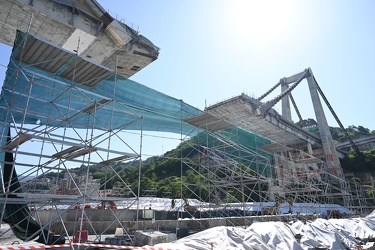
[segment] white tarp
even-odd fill
[[[365,217],[367,219],[375,221],[375,210],[372,211],[372,212]]]
[[[330,219],[329,222],[334,225],[334,227],[343,231],[345,231],[349,234],[355,238],[363,239],[374,238],[375,236],[375,231],[368,226],[365,222],[365,221],[360,218],[353,218],[351,219]]]
[[[168,243],[158,244],[154,247],[166,249],[168,248],[173,249],[177,248],[181,250],[194,250],[221,249],[229,249],[250,250],[254,249],[265,250],[270,250],[275,249],[266,245],[260,238],[255,235],[247,233],[245,229],[241,228],[220,226],[221,227],[214,227],[187,237],[182,238],[174,243]]]
[[[202,232],[183,238],[172,243],[165,243],[156,245],[156,247],[185,250],[202,249],[211,249],[220,250],[233,249],[248,250],[255,249],[259,250],[284,249],[295,249],[308,250],[313,248],[342,250],[347,249],[357,249],[358,244],[363,244],[360,240],[365,240],[374,236],[374,230],[368,224],[375,225],[375,218],[370,219],[366,218],[340,219],[332,219],[328,220],[319,218],[317,220],[304,222],[298,221],[289,224],[281,222],[254,222],[246,229],[238,227],[225,227],[223,226],[211,228]],[[362,249],[367,249],[373,247],[373,242],[362,245]]]
[[[331,229],[327,223],[327,220],[321,219],[316,220],[305,224],[302,228],[301,233],[302,237],[300,242],[304,249],[318,248],[329,249],[347,249],[341,242],[340,237],[333,227]]]
[[[176,248],[183,250],[204,249],[210,249],[212,245],[213,249],[230,249],[249,250],[254,249],[258,250],[289,249],[303,250],[303,248],[299,245],[290,229],[286,224],[279,222],[258,222],[254,223],[246,229],[235,227],[226,227],[222,226],[209,229],[204,231],[181,239],[173,243],[168,243],[158,244],[154,247],[177,249]]]
[[[285,223],[279,222],[255,222],[246,229],[247,233],[251,235],[255,235],[259,236],[266,245],[272,249],[293,249],[298,250],[302,248],[298,243],[291,229]]]

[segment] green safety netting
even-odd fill
[[[265,176],[271,177],[273,173],[269,167],[273,159],[271,154],[258,148],[271,142],[265,138],[238,127],[234,127],[224,130],[218,131],[213,134],[205,132],[202,132],[192,138],[197,144],[204,145],[210,148],[217,148],[222,154],[246,166],[247,166]]]
[[[111,70],[100,65],[95,65],[110,73],[109,77],[100,81],[92,87],[80,84],[63,77],[63,74],[79,56],[64,50],[46,41],[41,41],[48,46],[55,48],[71,57],[66,64],[62,65],[55,73],[40,69],[42,64],[52,64],[57,62],[22,63],[27,44],[28,39],[41,39],[34,36],[18,31],[6,75],[0,99],[0,118],[4,124],[11,123],[37,124],[55,127],[90,128],[107,130],[139,130],[176,133],[190,136],[194,136],[200,132],[198,139],[199,144],[205,144],[209,147],[215,147],[227,140],[238,144],[241,148],[233,147],[231,155],[238,156],[242,150],[241,159],[248,158],[251,162],[254,155],[258,155],[268,160],[272,158],[268,153],[258,149],[259,146],[270,143],[268,140],[243,129],[228,129],[216,132],[217,136],[225,138],[221,141],[205,132],[185,122],[185,119],[196,116],[204,112],[184,102],[138,83],[115,74]],[[95,109],[89,110],[94,105]],[[227,153],[230,147],[226,147]],[[81,58],[79,60],[89,60]],[[34,57],[43,55],[39,54]]]
[[[62,77],[62,70],[57,73],[48,72],[38,69],[38,65],[26,65],[16,59],[21,58],[23,45],[30,35],[18,32],[2,91],[0,102],[0,118],[9,122],[32,124],[38,124],[56,127],[92,128],[101,129],[118,129],[139,130],[181,133],[187,135],[191,133],[194,128],[188,124],[180,122],[184,119],[202,113],[202,111],[187,104],[182,101],[125,78],[119,75],[114,75],[100,82],[93,87],[78,84]],[[95,111],[81,112],[96,103],[97,107]],[[7,116],[7,106],[11,107],[12,116]]]

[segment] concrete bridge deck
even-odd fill
[[[218,121],[222,119],[233,125],[235,125],[247,130],[255,133],[271,140],[274,143],[261,147],[266,150],[272,152],[276,149],[280,152],[280,146],[284,146],[293,148],[299,145],[305,145],[308,141],[315,148],[321,148],[321,142],[318,136],[297,126],[284,118],[274,110],[270,109],[265,116],[257,115],[256,108],[262,103],[257,100],[246,95],[244,94],[238,96],[211,106],[207,107],[205,111],[209,114],[215,116]],[[198,127],[200,122],[204,123],[205,116],[202,116],[201,121],[192,119],[188,122]],[[223,129],[223,122],[221,122]]]

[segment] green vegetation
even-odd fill
[[[357,152],[353,150],[351,150],[347,156],[343,159],[341,161],[342,167],[346,170],[352,172],[362,172],[375,173],[375,150],[371,150],[364,152]]]
[[[347,128],[346,129],[349,135],[352,139],[367,136],[375,136],[375,130],[371,131],[367,128],[365,128],[362,126],[356,126],[352,125]],[[333,140],[339,143],[347,141],[348,139],[345,133],[338,127],[330,127],[330,129],[332,136]]]
[[[371,150],[364,152],[358,152],[351,150],[347,156],[343,159],[341,159],[341,164],[344,169],[350,172],[367,172],[371,174],[375,174],[375,150]],[[375,130],[371,131],[369,129],[362,126],[357,126],[351,125],[346,130],[349,135],[352,139],[363,137],[371,136],[375,136]],[[333,140],[339,143],[347,141],[348,139],[346,135],[340,128],[336,127],[332,127],[330,128]]]

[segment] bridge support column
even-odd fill
[[[339,177],[343,178],[344,177],[342,169],[337,154],[329,128],[320,99],[318,94],[316,82],[313,76],[312,70],[309,67],[309,75],[307,78],[309,88],[312,101],[317,122],[319,130],[319,132],[327,166],[327,172]]]
[[[289,95],[285,95],[282,99],[281,101],[282,103],[282,116],[286,119],[290,121],[292,121],[291,112],[290,106]],[[284,79],[281,79],[281,93],[282,93],[287,90],[289,86],[288,85],[286,78],[282,78]]]

